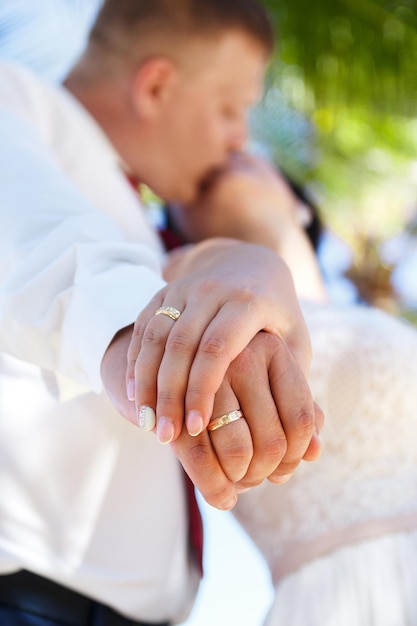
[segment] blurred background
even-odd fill
[[[253,148],[267,154],[307,191],[319,208],[327,229],[318,253],[333,299],[341,301],[358,300],[368,302],[417,323],[417,4],[414,0],[264,0],[276,25],[277,49],[267,75],[265,97],[251,117]],[[237,623],[241,626],[259,626],[272,596],[268,575],[261,559],[231,515],[215,511],[202,503],[206,526],[205,563],[206,574],[198,601],[187,626],[227,626]],[[0,0],[0,59],[20,61],[50,80],[58,83],[83,48],[88,29],[101,0]]]
[[[325,262],[338,263],[355,285],[360,298],[389,310],[415,319],[417,300],[417,262],[416,241],[417,219],[417,121],[416,117],[417,89],[417,5],[415,0],[321,0],[317,2],[305,0],[264,0],[277,24],[277,56],[270,68],[264,102],[255,113],[253,123],[254,136],[268,149],[274,160],[299,182],[307,187],[334,235],[349,245],[348,257],[338,261],[332,255]]]
[[[320,253],[323,268],[336,299],[359,298],[417,322],[416,236],[417,224],[417,5],[416,0],[332,0],[262,0],[273,18],[277,35],[276,54],[269,68],[264,99],[252,116],[253,145],[265,152],[298,183],[305,187],[320,209],[328,229]],[[88,29],[102,0],[0,0],[0,58],[22,61],[51,81],[59,81],[82,49]]]

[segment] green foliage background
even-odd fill
[[[401,230],[417,203],[417,119],[417,8],[415,0],[263,0],[275,22],[277,35],[277,50],[268,72],[266,96],[253,118],[254,136],[268,148],[275,161],[300,182],[307,183],[317,196],[326,220],[354,246],[359,246],[365,236],[379,240]]]

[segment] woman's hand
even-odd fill
[[[246,154],[239,154],[232,159],[227,168],[217,174],[200,198],[193,205],[187,206],[174,205],[169,207],[172,224],[186,240],[196,242],[212,237],[224,236],[265,246],[273,250],[283,259],[290,269],[298,296],[303,299],[319,302],[325,302],[329,299],[313,247],[301,223],[311,216],[311,208],[300,201],[280,172],[269,163],[261,158]]]
[[[293,356],[294,360],[287,375],[287,379],[307,374],[311,356],[309,336],[298,303],[290,274],[286,266],[277,255],[263,247],[226,240],[211,240],[195,246],[181,262],[182,277],[174,280],[158,293],[137,319],[128,353],[127,386],[148,431],[155,427],[159,440],[165,443],[173,441],[180,435],[184,419],[189,434],[196,436],[206,427],[213,413],[214,398],[232,361],[242,352],[259,331],[264,330],[276,336]],[[169,305],[182,313],[176,321],[164,315],[155,315],[156,309]],[[295,410],[299,403],[294,396]]]

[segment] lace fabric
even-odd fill
[[[279,486],[266,482],[241,496],[234,512],[267,560],[275,582],[310,561],[339,547],[392,532],[417,528],[417,331],[408,324],[377,310],[355,305],[346,307],[306,305],[304,311],[312,339],[313,353],[310,381],[314,397],[322,408],[326,418],[322,436],[324,447],[322,457],[314,463],[302,463],[287,484]]]

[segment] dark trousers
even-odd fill
[[[13,608],[3,607],[0,606],[0,625],[3,626],[62,626],[63,622],[52,621],[49,619],[32,614],[21,611]]]
[[[46,579],[26,571],[21,571],[15,574],[0,576],[0,626],[169,626],[168,623],[160,624],[151,624],[126,618],[104,605]]]

